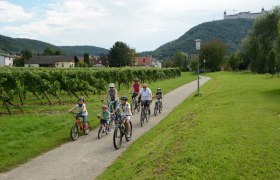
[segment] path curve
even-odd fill
[[[119,150],[115,150],[113,146],[112,140],[113,132],[99,140],[97,138],[97,129],[91,131],[89,135],[80,137],[77,141],[64,144],[31,160],[27,163],[20,166],[10,171],[0,174],[0,180],[71,180],[75,179],[84,180],[91,180],[98,176],[101,173],[116,160],[129,145],[144,133],[156,125],[164,118],[177,106],[181,103],[194,92],[197,90],[197,80],[180,87],[164,95],[163,101],[164,107],[163,112],[157,116],[151,115],[149,123],[145,123],[143,127],[140,127],[139,116],[141,114],[137,113],[132,117],[133,129],[133,136],[130,142],[124,142]],[[200,77],[200,86],[206,83],[211,78],[207,77]]]

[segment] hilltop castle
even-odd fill
[[[262,8],[261,12],[257,13],[250,13],[250,11],[246,12],[240,12],[236,14],[231,15],[227,15],[226,11],[224,11],[224,19],[237,19],[241,18],[246,19],[255,19],[260,16],[268,12],[263,9],[265,8]]]

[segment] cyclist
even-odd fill
[[[132,101],[133,99],[133,98],[137,96],[138,95],[141,88],[141,84],[139,83],[139,79],[137,78],[134,79],[134,84],[132,84],[132,86],[130,90],[129,91],[130,94],[133,90]],[[140,100],[141,97],[138,98],[138,103],[140,103],[141,99]],[[135,108],[137,108],[136,106]]]
[[[137,97],[138,99],[141,95],[142,107],[144,106],[147,106],[149,110],[149,114],[150,112],[150,104],[152,100],[152,91],[148,88],[146,82],[145,84],[144,82],[143,87],[139,92],[139,93]]]
[[[85,102],[84,104],[84,99],[85,98],[81,97],[79,98],[78,99],[78,104],[74,106],[74,107],[69,110],[69,112],[71,112],[75,109],[78,108],[79,112],[79,114],[75,117],[79,118],[77,117],[82,117],[83,121],[83,128],[86,129],[86,123],[88,115],[88,111],[87,110]]]
[[[155,96],[159,101],[161,106],[162,106],[162,102],[163,94],[161,90],[161,88],[157,88],[157,92],[156,92]]]
[[[101,108],[102,110],[102,111],[98,116],[99,119],[102,119],[106,120],[106,125],[105,123],[106,129],[107,130],[109,131],[110,130],[109,127],[110,122],[111,124],[110,119],[110,113],[107,109],[107,106],[103,104]],[[100,123],[102,123],[101,120],[100,121]]]
[[[110,109],[111,112],[116,109],[117,105],[118,107],[118,102],[117,89],[115,87],[114,83],[110,83],[109,85],[109,89],[107,91],[106,98],[107,100],[109,95],[110,97],[110,101],[108,102],[113,102],[113,109]],[[117,112],[115,115],[115,120],[117,120]]]
[[[122,96],[121,99],[121,101],[117,108],[114,110],[112,114],[118,111],[121,116],[124,117],[125,117],[126,134],[127,137],[129,137],[130,124],[129,121],[131,117],[132,113],[131,112],[131,107],[129,103],[126,101],[128,100],[127,96]]]

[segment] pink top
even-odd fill
[[[133,84],[134,92],[139,93],[140,89],[140,84],[134,84],[136,83]]]

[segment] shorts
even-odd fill
[[[110,124],[110,120],[102,119],[100,119],[100,124],[110,125],[108,124]]]
[[[78,114],[76,117],[77,118],[82,117],[83,121],[83,123],[86,123],[87,121],[87,115]]]
[[[146,106],[149,107],[151,102],[151,100],[145,100],[143,101],[142,102],[142,106]]]

